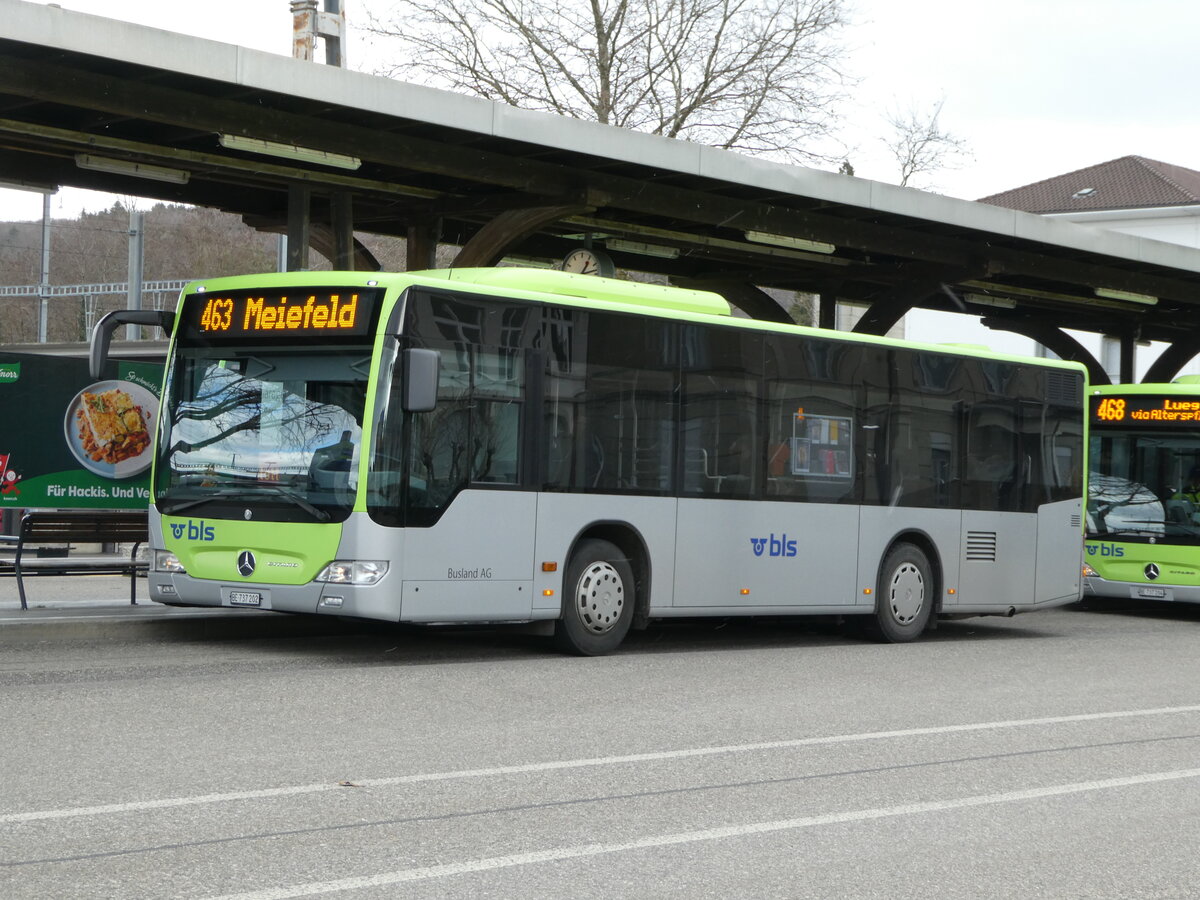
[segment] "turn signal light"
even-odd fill
[[[173,574],[186,574],[186,570],[176,555],[170,551],[162,550],[154,550],[154,563],[155,571]]]

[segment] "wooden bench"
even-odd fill
[[[32,511],[23,515],[15,546],[15,555],[10,559],[0,557],[0,574],[13,574],[17,581],[22,610],[28,609],[23,579],[27,575],[79,575],[105,572],[129,574],[131,604],[136,606],[136,576],[148,569],[148,562],[136,560],[138,548],[148,541],[148,517],[146,511],[74,510],[70,511]],[[72,554],[72,543],[133,543],[131,553]],[[40,555],[35,546],[43,548],[61,548],[53,555]]]

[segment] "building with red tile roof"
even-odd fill
[[[1083,212],[1200,206],[1200,172],[1134,155],[1130,155],[981,198],[979,202],[1041,214],[1062,214]]]

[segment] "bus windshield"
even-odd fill
[[[178,350],[168,381],[155,479],[155,503],[163,513],[243,517],[248,509],[254,518],[281,521],[342,521],[349,515],[353,502],[370,357],[368,347],[219,348],[186,346]]]
[[[1122,541],[1176,544],[1200,544],[1200,435],[1163,430],[1094,429],[1091,438],[1087,517],[1089,537]]]

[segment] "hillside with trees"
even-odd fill
[[[159,203],[144,211],[143,282],[185,280],[277,270],[278,235],[260,232],[245,225],[239,217],[215,210]],[[124,284],[127,280],[130,215],[128,207],[119,201],[103,212],[85,212],[77,219],[53,219],[51,223],[50,285]],[[0,286],[36,287],[41,273],[41,222],[0,222]],[[50,343],[86,341],[93,323],[107,311],[126,307],[125,293],[50,297],[47,337]],[[0,345],[35,343],[39,300],[34,296],[0,296]],[[360,233],[356,235],[387,271],[400,271],[406,268],[406,243],[403,239]],[[813,323],[813,299],[805,294],[774,290],[770,292],[802,324]],[[142,302],[146,308],[174,305],[176,294],[145,294]],[[312,250],[312,269],[330,269],[329,262]],[[622,271],[618,276],[642,280],[660,280],[657,276]],[[449,247],[439,250],[439,265],[447,265],[453,254]]]
[[[276,270],[278,236],[260,232],[245,225],[239,217],[210,209],[158,203],[144,212],[143,281],[180,280]],[[103,212],[86,212],[76,219],[54,219],[51,228],[49,283],[54,286],[127,282],[130,215],[128,207],[119,202]],[[0,286],[36,285],[40,279],[42,226],[40,222],[0,222]],[[84,341],[87,323],[109,310],[126,306],[125,294],[51,298],[47,337],[50,342]],[[37,297],[0,297],[0,344],[29,343],[37,339]],[[404,241],[363,235],[359,236],[387,268],[403,267]],[[312,268],[329,268],[328,263],[314,252]],[[145,306],[152,306],[157,298],[145,297]]]

